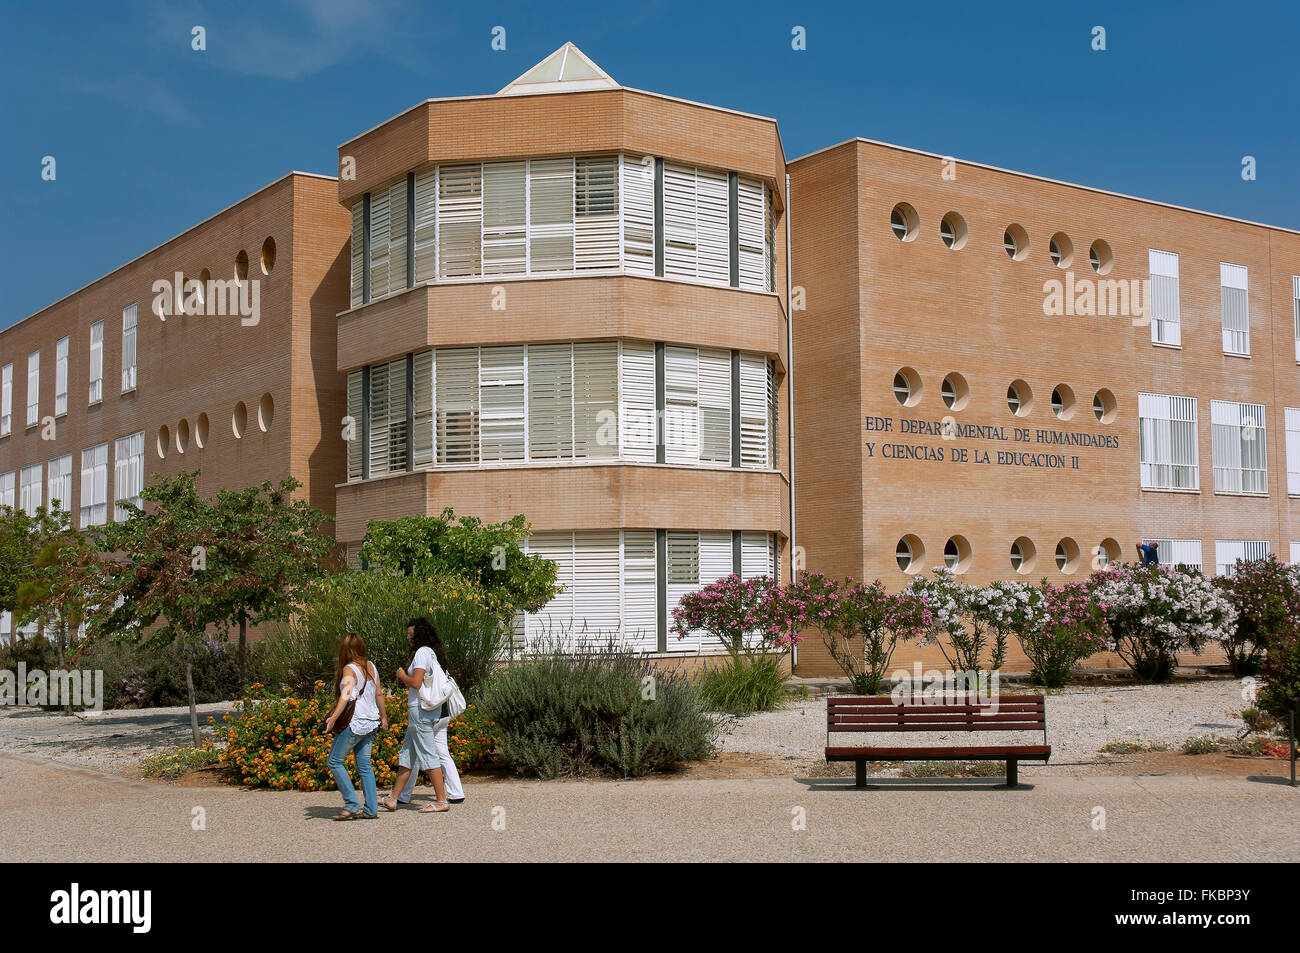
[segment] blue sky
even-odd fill
[[[394,0],[294,0],[248,4],[230,0],[25,4],[8,10],[0,40],[0,138],[2,327],[19,320],[294,169],[334,174],[337,144],[428,97],[492,93],[569,39],[624,85],[776,117],[790,159],[856,135],[1258,221],[1300,229],[1300,81],[1296,67],[1300,3],[858,3],[803,5],[763,2],[715,6],[698,2],[441,4]],[[1257,180],[1243,182],[1240,163],[1246,154],[1256,157]],[[190,49],[194,25],[206,28],[207,51]],[[807,50],[791,50],[791,29],[807,28]],[[54,155],[58,178],[43,182],[40,162]],[[506,27],[506,51],[491,50],[491,30]],[[1106,51],[1091,50],[1092,28],[1106,28]]]

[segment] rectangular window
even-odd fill
[[[434,350],[427,350],[413,355],[413,375],[412,454],[413,466],[417,468],[430,467],[434,461],[434,433],[433,418],[434,396]]]
[[[1157,556],[1159,564],[1173,566],[1184,566],[1203,572],[1202,551],[1202,541],[1198,539],[1161,539],[1145,538],[1144,543],[1157,544]]]
[[[69,353],[69,337],[63,337],[56,342],[56,376],[55,399],[55,416],[67,413],[68,397]]]
[[[1290,544],[1290,555],[1289,562],[1292,564],[1300,564],[1300,541],[1292,541]]]
[[[435,442],[437,463],[442,465],[475,464],[479,462],[478,349],[473,348],[439,350],[435,357]]]
[[[623,209],[623,268],[630,273],[644,275],[655,275],[654,195],[655,163],[653,157],[622,156],[620,160]]]
[[[1293,276],[1293,310],[1296,360],[1300,364],[1300,276]]]
[[[531,273],[570,272],[574,270],[574,161],[570,159],[549,159],[529,161],[529,265]]]
[[[740,287],[762,290],[769,290],[767,271],[768,242],[766,185],[760,181],[740,177],[738,183],[738,238]]]
[[[6,436],[12,432],[13,364],[9,363],[0,368],[0,436]]]
[[[1267,493],[1267,455],[1264,405],[1224,401],[1212,401],[1212,427],[1214,482],[1216,492],[1233,493]]]
[[[80,525],[83,529],[88,526],[103,525],[107,522],[107,471],[108,443],[102,443],[82,451],[80,499]]]
[[[11,510],[15,508],[16,500],[16,475],[14,470],[6,473],[0,474],[0,508],[8,508]]]
[[[43,468],[40,463],[20,469],[19,508],[29,516],[34,516],[38,507],[42,506],[42,486]]]
[[[482,175],[483,206],[482,238],[483,274],[488,275],[523,274],[527,269],[527,161],[484,164]]]
[[[68,454],[50,460],[48,464],[47,487],[47,497],[51,508],[57,506],[65,512],[71,512],[72,492],[72,456]]]
[[[406,359],[401,359],[372,367],[370,378],[370,406],[369,473],[371,477],[406,471],[407,434],[406,429]]]
[[[350,252],[351,265],[350,280],[350,302],[352,307],[357,307],[363,304],[365,260],[365,203],[364,198],[357,198],[351,209],[351,229]]]
[[[1289,496],[1300,496],[1300,408],[1285,408],[1285,423],[1287,478],[1287,491]]]
[[[415,268],[414,284],[433,280],[437,274],[437,258],[436,245],[437,233],[436,218],[438,178],[436,168],[415,176],[414,250]]]
[[[1223,347],[1225,353],[1246,356],[1250,355],[1248,284],[1248,269],[1243,266],[1221,263],[1221,300]]]
[[[749,468],[766,468],[770,466],[769,421],[768,360],[760,355],[742,354],[741,360],[740,401],[741,433],[741,466]]]
[[[115,507],[114,512],[114,520],[120,522],[128,519],[129,515],[120,504],[130,502],[138,507],[142,506],[142,494],[144,482],[144,431],[116,439],[114,458],[115,465],[114,492]]]
[[[1152,343],[1181,346],[1179,287],[1179,256],[1175,253],[1149,249],[1151,335]]]
[[[663,209],[664,227],[664,276],[698,280],[724,285],[730,282],[730,259],[728,177],[726,173],[664,163]]]
[[[729,351],[702,349],[698,353],[698,382],[700,447],[699,458],[701,462],[731,466],[731,355]]]
[[[403,178],[388,188],[371,192],[370,233],[370,300],[374,300],[406,289],[407,180]]]
[[[669,586],[680,585],[698,589],[700,583],[699,566],[699,534],[694,532],[667,532],[666,576]]]
[[[361,369],[348,373],[347,384],[347,421],[345,421],[345,436],[347,444],[347,478],[349,482],[363,479],[364,438],[364,374]]]
[[[135,390],[137,382],[137,305],[133,303],[123,309],[122,356],[122,393]]]
[[[88,387],[88,404],[94,405],[102,400],[103,350],[104,321],[93,322],[90,329],[89,370]]]
[[[482,348],[480,354],[479,383],[479,419],[482,462],[524,461],[526,454],[525,418],[525,348],[520,346]]]
[[[1270,543],[1266,540],[1216,540],[1215,549],[1216,575],[1229,576],[1233,574],[1237,563],[1244,561],[1248,562],[1267,558],[1270,553]]]
[[[27,386],[26,427],[37,425],[39,418],[39,376],[40,354],[38,349],[29,355],[28,365]]]
[[[575,270],[579,272],[617,269],[620,262],[618,179],[618,157],[578,158],[575,162],[575,231],[574,238]]]
[[[1199,489],[1199,472],[1196,398],[1171,395],[1139,393],[1140,484],[1144,489]]]
[[[653,463],[656,458],[656,393],[655,348],[654,343],[626,340],[621,343],[621,385],[620,444],[625,459]]]
[[[619,454],[617,412],[618,402],[618,343],[614,341],[577,343],[573,345],[574,389],[574,458],[579,459],[616,459]]]
[[[483,198],[481,165],[441,166],[438,170],[438,200],[436,216],[439,278],[472,277],[482,275],[482,216]]]
[[[528,355],[528,423],[530,458],[534,460],[567,459],[573,457],[573,386],[572,345],[531,345]]]
[[[12,630],[13,623],[11,611],[4,611],[0,613],[0,645],[9,644],[12,640],[13,633]]]
[[[698,413],[699,391],[698,354],[695,348],[666,347],[664,361],[665,406],[664,411],[665,460],[669,463],[697,463],[699,459],[699,432]]]

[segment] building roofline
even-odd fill
[[[775,118],[626,86],[621,85],[613,88],[578,90],[559,90],[503,96],[499,93],[429,98],[421,101],[339,144],[337,148],[341,149],[417,109],[431,104],[480,100],[498,102],[506,99],[515,100],[536,96],[571,95],[575,96],[620,91],[635,93],[667,101],[674,102],[770,123],[779,128],[778,122]]]
[[[850,144],[862,143],[912,154],[942,159],[953,158],[962,165],[1015,176],[1055,185],[1137,202],[1168,209],[1211,217],[1217,219],[1300,236],[1300,230],[1236,217],[1100,188],[963,159],[863,137],[854,137],[787,161],[788,166]]]
[[[88,289],[119,271],[132,265],[192,231],[205,225],[234,208],[289,179],[296,177],[313,178],[336,182],[338,177],[318,173],[291,171],[173,236],[71,292],[0,330],[0,334],[6,333],[24,322],[49,310]]]

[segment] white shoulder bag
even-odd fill
[[[418,693],[421,709],[428,711],[436,711],[445,704],[447,708],[445,716],[451,719],[458,717],[466,710],[466,703],[463,695],[455,681],[449,674],[445,672],[435,658],[432,669],[425,672],[425,677]]]

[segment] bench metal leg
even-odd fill
[[[864,760],[857,760],[856,767],[855,786],[859,788],[866,788],[866,764]]]
[[[1008,787],[1015,787],[1018,783],[1018,762],[1015,760],[1007,760],[1006,783]]]

